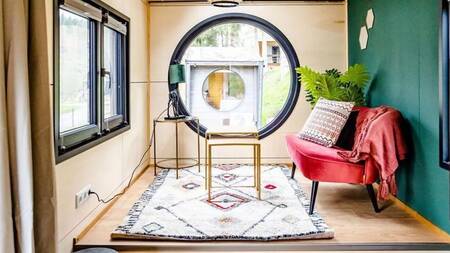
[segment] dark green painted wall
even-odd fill
[[[403,164],[397,173],[397,181],[399,189],[399,198],[436,225],[450,233],[449,194],[449,173],[439,167],[439,42],[440,0],[349,0],[349,64],[362,63],[366,65],[373,77],[368,91],[369,105],[374,106],[385,104],[399,109],[407,120],[410,129],[411,149],[413,153],[410,160]],[[365,23],[366,11],[371,8],[375,11],[375,26],[369,30],[369,39],[367,49],[362,51],[359,46],[359,30]]]

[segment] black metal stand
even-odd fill
[[[313,181],[312,183],[311,196],[309,212],[310,215],[313,214],[314,210],[315,203],[318,190],[319,182],[317,181]]]
[[[313,214],[314,210],[315,203],[318,190],[319,182],[317,181],[312,181],[312,185],[310,202],[309,215]],[[381,212],[381,210],[378,206],[378,204],[375,192],[372,184],[367,184],[366,186],[371,202],[373,206],[374,211],[377,213]]]
[[[163,119],[168,120],[176,120],[183,119],[187,117],[186,115],[180,115],[179,112],[179,98],[177,92],[174,90],[169,93],[169,98],[167,106],[167,116]],[[172,114],[171,112],[172,110]]]
[[[293,179],[295,174],[296,168],[296,164],[294,163],[293,162],[292,167],[291,178]]]
[[[378,207],[378,205],[376,195],[372,184],[367,184],[366,187],[370,198],[375,212],[378,213],[382,210]]]

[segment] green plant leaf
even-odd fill
[[[320,94],[318,86],[320,86],[319,80],[321,76],[321,74],[315,71],[306,66],[296,68],[296,72],[300,74],[299,78],[303,87],[306,91],[307,95],[307,98],[312,105],[314,105],[318,99]]]
[[[334,68],[333,69],[327,70],[325,71],[326,75],[336,78],[338,78],[343,74],[340,71]]]
[[[343,97],[345,90],[340,87],[337,79],[332,76],[324,75],[322,75],[320,79],[320,85],[321,89],[320,96],[326,99],[340,101],[344,98]]]
[[[343,95],[343,101],[347,101],[354,102],[356,106],[364,106],[365,104],[365,97],[363,92],[362,89],[356,86],[351,86],[343,90],[345,91]]]
[[[356,65],[350,67],[346,73],[342,75],[338,70],[334,69],[328,70],[323,74],[313,70],[305,66],[297,68],[296,71],[300,74],[299,78],[306,92],[306,99],[313,107],[320,97],[331,100],[342,101],[348,101],[355,102],[356,105],[365,105],[365,95],[363,90],[370,77],[366,69],[363,65],[356,64]]]
[[[343,83],[350,83],[351,85],[355,85],[362,89],[364,88],[369,80],[369,75],[367,70],[364,65],[360,64],[356,64],[354,65],[349,67],[347,71],[339,78],[339,81]]]

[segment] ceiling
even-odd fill
[[[302,1],[296,0],[249,0],[243,0],[243,2],[344,2],[344,0],[300,0]],[[190,3],[206,3],[209,1],[207,0],[148,0],[149,3]]]

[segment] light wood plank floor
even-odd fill
[[[183,242],[151,241],[111,240],[110,234],[116,226],[120,224],[129,209],[153,180],[153,168],[148,168],[123,196],[119,198],[105,214],[81,237],[77,239],[75,248],[82,248],[96,246],[106,246],[121,250],[145,252],[165,249],[169,250],[184,249],[196,250],[220,246],[230,248],[246,245],[273,245],[277,247],[272,250],[279,250],[290,245],[318,245],[361,244],[424,243],[450,243],[450,237],[446,234],[413,213],[397,202],[390,200],[383,204],[386,208],[380,213],[374,213],[365,188],[358,185],[323,183],[319,186],[316,208],[331,228],[335,230],[335,239],[321,240],[287,241],[266,243],[256,242],[251,243],[233,242],[199,242],[195,243]],[[300,182],[303,188],[310,192],[310,182],[301,176],[301,173],[297,172],[296,177]]]

